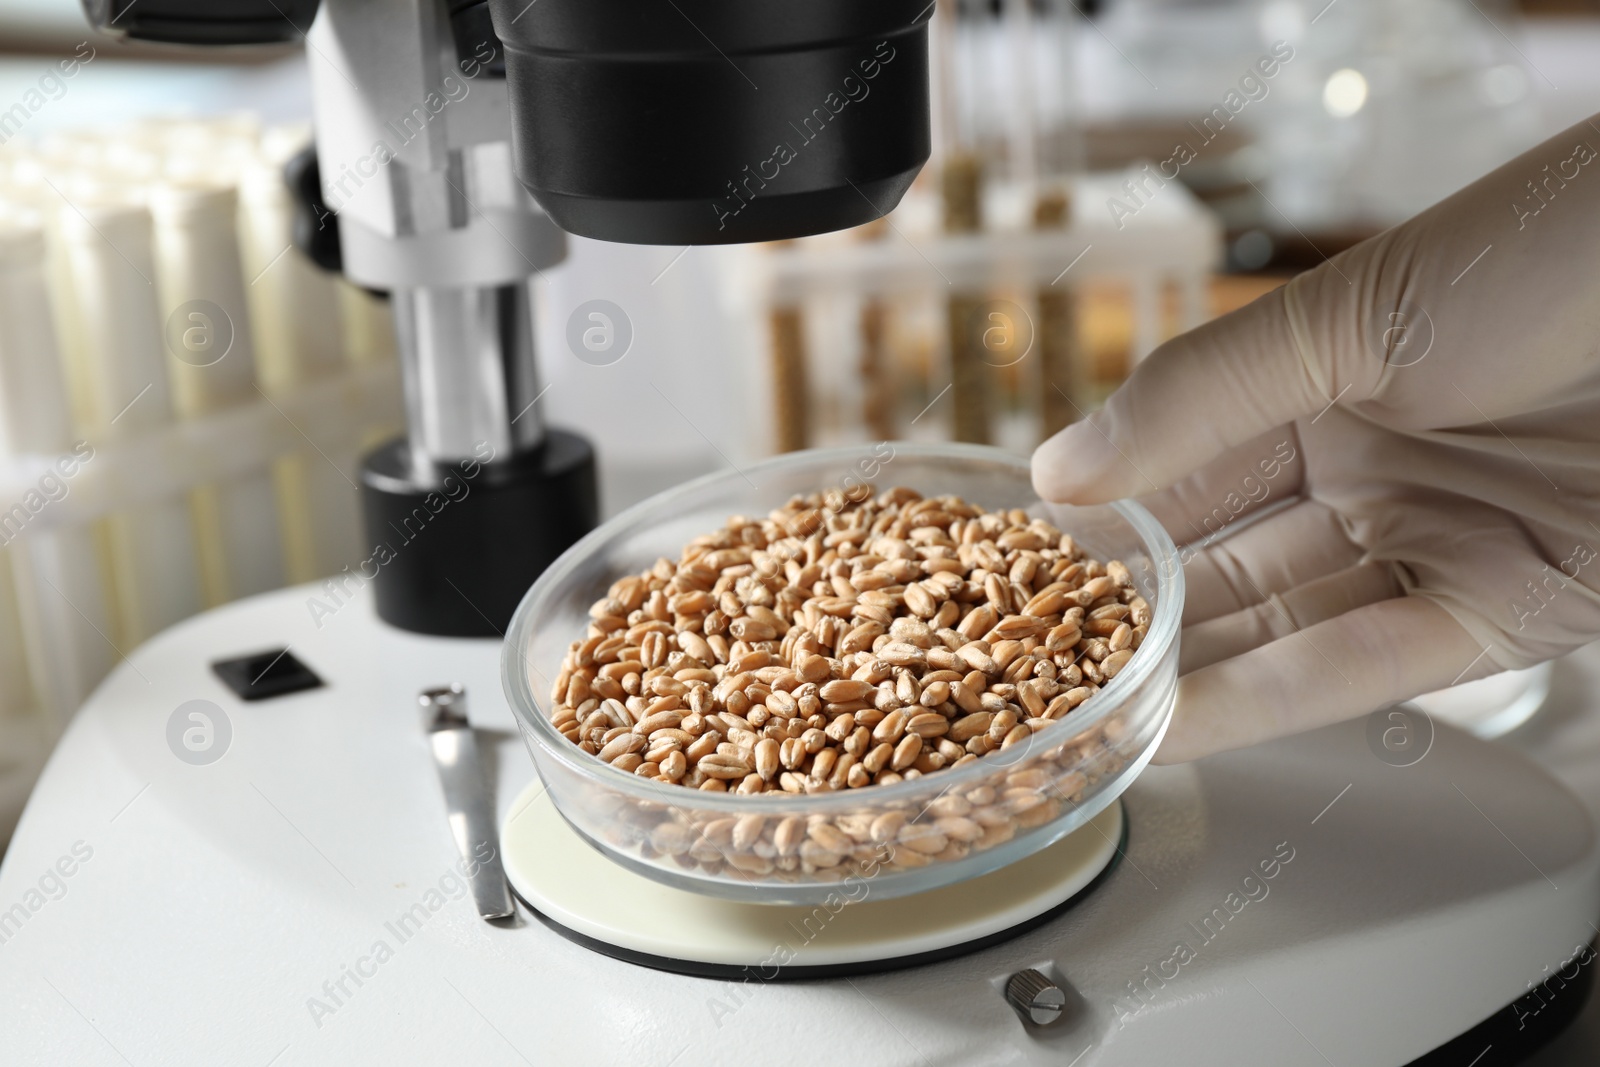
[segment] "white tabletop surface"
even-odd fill
[[[139,649],[86,705],[51,758],[0,869],[0,1064],[146,1065],[163,1064],[506,1063],[537,1062],[537,1018],[519,997],[518,976],[551,964],[549,955],[574,950],[536,924],[501,930],[478,921],[469,898],[445,899],[419,935],[398,943],[384,924],[451,881],[456,858],[414,704],[417,689],[456,680],[465,684],[497,769],[500,812],[534,776],[500,689],[497,641],[423,639],[374,625],[365,592],[317,626],[307,605],[312,588],[276,592],[187,621]],[[1508,741],[1535,756],[1600,812],[1600,646],[1559,663],[1553,697],[1544,713]],[[236,701],[206,668],[210,659],[286,644],[330,683],[327,689],[246,705]],[[167,722],[178,705],[199,698],[224,708],[233,734],[223,758],[202,767],[179,760],[167,744]],[[1541,1067],[1592,1064],[1600,1044],[1600,1004],[1591,1003],[1577,1026],[1535,1062]],[[324,993],[382,937],[398,947],[335,1006]],[[364,688],[384,695],[369,707],[341,696]]]

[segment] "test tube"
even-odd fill
[[[19,599],[14,574],[22,565],[8,548],[0,547],[0,717],[14,719],[40,710],[30,670]],[[29,176],[38,169],[21,139],[14,138],[0,146],[0,215],[11,217],[23,215],[33,200],[37,179]],[[14,217],[10,223],[0,223],[0,228],[18,228]],[[0,540],[9,540],[9,535],[0,526]]]
[[[344,365],[344,340],[339,294],[332,277],[315,266],[293,244],[294,199],[283,179],[282,167],[296,149],[292,139],[280,137],[241,170],[239,234],[260,385],[266,396],[276,401],[306,386],[337,374]],[[272,470],[282,517],[286,565],[290,581],[304,582],[335,571],[359,558],[359,496],[352,479],[358,467],[354,447],[340,454],[308,450],[276,461]]]
[[[773,308],[769,313],[769,332],[773,364],[774,427],[776,448],[781,453],[805,448],[808,440],[810,411],[803,309],[799,304],[785,304]]]
[[[1013,113],[1010,137],[1016,147],[1013,153],[1017,178],[1035,190],[1033,225],[1037,231],[1070,229],[1073,215],[1071,177],[1082,170],[1082,139],[1071,79],[1075,55],[1073,44],[1079,14],[1071,0],[1004,0],[1011,48],[1016,56]],[[1063,275],[1036,289],[1036,346],[1038,351],[1040,440],[1051,436],[1081,416],[1084,354],[1081,340],[1079,298],[1070,278]]]
[[[237,196],[234,187],[194,181],[171,181],[153,187],[149,198],[154,221],[156,281],[175,409],[180,419],[194,419],[258,400],[254,348],[236,230]],[[285,577],[282,541],[271,473],[262,472],[199,488],[193,494],[204,586],[212,604],[280,587]]]
[[[393,316],[385,298],[367,291],[342,278],[335,280],[343,329],[343,345],[346,358],[350,365],[360,367],[394,363],[396,356],[396,342],[393,330]]]
[[[26,651],[26,643],[13,573],[14,563],[9,549],[0,548],[0,718],[11,720],[35,710],[35,701]]]
[[[978,47],[973,23],[986,16],[986,4],[965,0],[953,5],[940,5],[935,12],[940,84],[938,126],[944,155],[940,175],[944,230],[947,235],[977,234],[983,229],[983,161],[978,148],[977,83]],[[951,373],[952,437],[959,442],[988,443],[991,439],[988,369],[975,327],[984,303],[983,294],[968,289],[952,294],[946,303],[946,331]]]
[[[70,482],[41,473],[40,484],[16,501],[0,501],[0,528],[10,560],[25,655],[38,701],[52,716],[59,729],[109,669],[117,652],[107,635],[112,626],[105,576],[90,527],[54,525],[39,516],[70,493]],[[34,456],[54,460],[72,454],[74,442],[63,374],[50,309],[45,269],[46,243],[43,225],[36,214],[0,207],[0,461]]]
[[[354,368],[394,367],[397,353],[393,317],[386,298],[358,287],[341,276],[334,280],[340,312],[343,350],[347,366]],[[398,409],[392,422],[374,423],[364,428],[357,452],[362,454],[406,431]]]
[[[894,439],[895,377],[890,362],[889,340],[890,306],[886,296],[869,295],[863,300],[859,316],[860,347],[859,368],[862,381],[862,416],[868,433],[873,440],[885,441]],[[889,228],[885,218],[876,220],[858,228],[855,235],[864,242],[881,241]]]
[[[1036,342],[1040,378],[1040,440],[1046,439],[1067,426],[1080,415],[1080,377],[1083,358],[1079,329],[1077,294],[1058,279],[1055,283],[1041,285],[1036,293],[1037,323]],[[1066,228],[1072,207],[1069,191],[1062,189],[1041,191],[1035,205],[1034,224],[1037,230]]]
[[[56,290],[76,327],[85,386],[82,424],[93,441],[113,444],[169,425],[174,418],[157,298],[150,214],[142,204],[114,193],[77,197],[72,208],[58,214],[59,245],[67,283]],[[204,607],[193,524],[188,499],[178,497],[139,504],[109,516],[106,525],[116,591],[119,638],[130,648]]]
[[[984,298],[981,292],[963,289],[948,299],[946,321],[952,380],[952,437],[959,442],[988,443],[991,439],[991,429],[988,368],[982,347],[977,340],[981,333],[975,326],[983,311]],[[945,160],[941,176],[945,232],[952,235],[978,233],[982,228],[982,163],[975,153],[959,152]]]

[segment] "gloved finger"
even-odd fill
[[[1272,593],[1266,601],[1184,628],[1180,645],[1180,673],[1187,673],[1249,651],[1365,605],[1401,596],[1404,591],[1392,564],[1377,561],[1359,564],[1312,580],[1281,593]]]
[[[1179,678],[1173,721],[1154,761],[1176,763],[1285,736],[1365,714],[1415,696],[1449,686],[1481,657],[1481,648],[1449,614],[1426,597],[1409,596],[1373,603]]]
[[[1162,344],[1142,363],[1100,410],[1040,444],[1033,457],[1033,484],[1044,500],[1088,504],[1144,494],[1163,488],[1239,444],[1304,415],[1315,414],[1331,400],[1325,373],[1314,366],[1314,355],[1297,342],[1285,293],[1302,282],[1304,276],[1246,306]]]
[[[1361,558],[1363,550],[1349,540],[1336,512],[1318,502],[1303,498],[1277,512],[1269,514],[1206,547],[1186,546],[1178,552],[1184,568],[1186,591],[1183,618],[1186,627],[1261,603],[1273,594],[1282,593],[1351,566]]]
[[[1279,427],[1235,447],[1165,489],[1136,498],[1158,519],[1179,546],[1199,542],[1227,531],[1263,509],[1295,496],[1303,484],[1304,467],[1296,429],[1292,424]]]

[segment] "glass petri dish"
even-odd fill
[[[807,451],[698,479],[660,494],[606,522],[562,555],[527,593],[514,616],[501,660],[504,687],[533,761],[555,807],[579,835],[612,860],[652,879],[708,895],[785,905],[825,901],[846,878],[867,878],[880,899],[915,893],[996,870],[1057,842],[1112,804],[1149,762],[1170,721],[1176,687],[1183,578],[1174,544],[1154,517],[1132,501],[1084,508],[1046,504],[1034,493],[1027,459],[983,446],[895,444]],[[571,643],[585,634],[589,608],[620,577],[645,571],[662,555],[676,560],[689,540],[723,526],[731,514],[762,515],[793,497],[858,483],[878,492],[903,484],[926,496],[953,494],[988,509],[1021,508],[1056,525],[1098,560],[1121,559],[1152,610],[1149,630],[1128,664],[1097,693],[1025,742],[956,767],[891,784],[810,794],[705,792],[626,773],[581,750],[552,726],[550,692]],[[813,846],[789,863],[775,835],[787,820],[791,829],[827,823],[845,835],[822,835],[839,848]],[[940,818],[969,818],[988,830],[980,841],[938,849]]]

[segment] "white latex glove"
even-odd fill
[[[1141,496],[1183,548],[1187,587],[1177,708],[1158,761],[1177,762],[1368,713],[1402,699],[1553,657],[1600,636],[1600,239],[1600,123],[1591,120],[1562,133],[1406,223],[1360,244],[1252,304],[1158,347],[1098,413],[1046,441],[1032,458],[1035,487],[1048,500],[1083,503]],[[1195,543],[1220,529],[1228,533],[1207,547]]]

